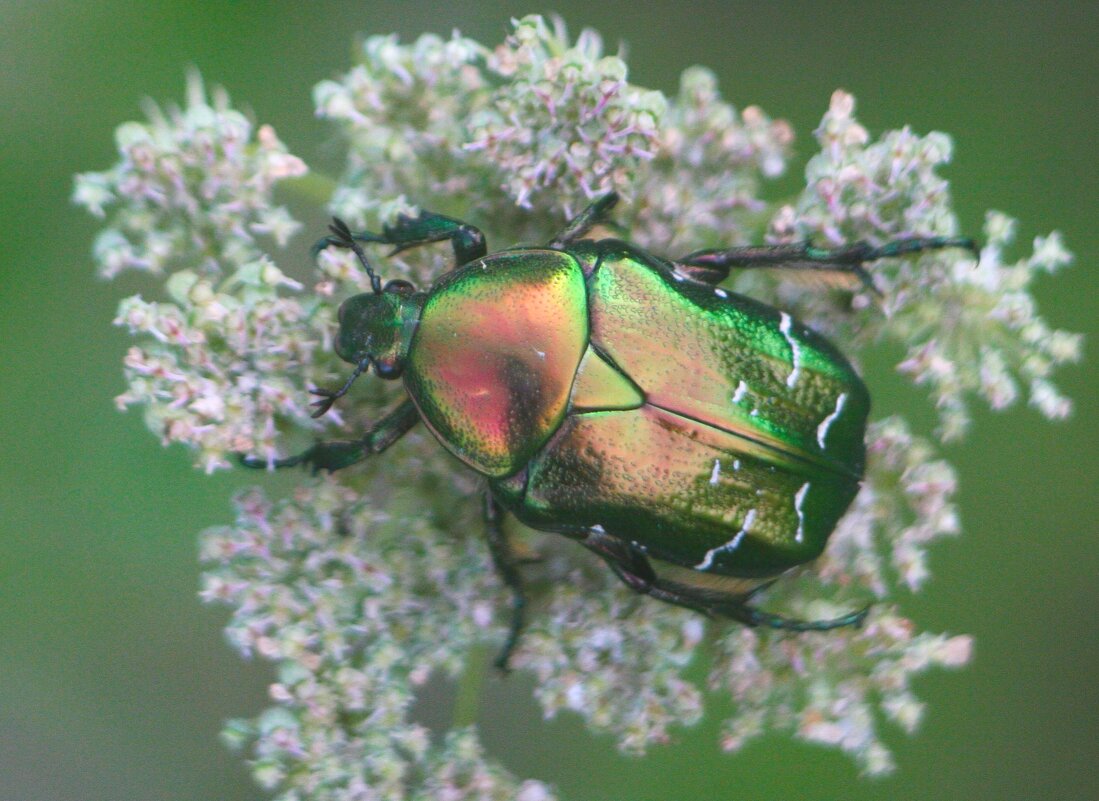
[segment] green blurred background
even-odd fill
[[[140,116],[139,98],[181,99],[185,65],[195,64],[312,164],[335,166],[339,152],[312,114],[310,86],[347,67],[354,33],[447,34],[454,27],[488,44],[500,41],[510,17],[551,8],[519,3],[310,3],[101,2],[0,2],[0,447],[0,799],[260,799],[242,763],[216,737],[224,717],[254,714],[266,704],[267,665],[243,663],[220,636],[226,610],[200,606],[195,532],[229,519],[228,496],[242,476],[202,476],[182,449],[163,450],[136,413],[117,414],[111,399],[123,389],[120,360],[129,338],[109,325],[120,296],[151,287],[139,275],[108,285],[94,279],[89,250],[96,223],[69,203],[72,172],[106,168],[115,160],[111,131],[122,121]],[[774,735],[730,757],[716,748],[717,714],[643,760],[621,758],[608,738],[590,737],[575,718],[543,723],[524,676],[488,683],[480,717],[489,750],[517,774],[554,782],[564,799],[1099,799],[1099,706],[1097,702],[1099,538],[1093,509],[1099,485],[1097,375],[1087,363],[1061,371],[1058,384],[1079,404],[1073,420],[1053,426],[1028,409],[978,416],[969,440],[946,451],[960,471],[965,536],[933,549],[933,582],[903,607],[928,629],[975,634],[977,659],[968,670],[925,676],[917,689],[930,708],[915,738],[889,731],[900,769],[889,779],[866,782],[840,754]],[[1054,326],[1090,333],[1089,351],[1099,347],[1097,268],[1099,8],[1095,3],[654,3],[557,1],[574,34],[587,25],[628,43],[632,81],[671,93],[683,68],[701,62],[716,70],[727,98],[740,108],[752,102],[795,125],[801,158],[780,191],[795,189],[817,123],[835,87],[855,92],[860,120],[874,133],[909,122],[917,131],[944,130],[956,137],[956,160],[948,170],[965,231],[979,233],[986,207],[1019,216],[1021,241],[1059,227],[1078,257],[1076,267],[1036,288],[1044,313]],[[934,419],[922,397],[893,375],[886,355],[866,370],[880,410],[901,410],[926,432]]]

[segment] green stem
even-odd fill
[[[482,689],[488,664],[489,649],[482,645],[470,649],[465,668],[459,680],[452,715],[452,728],[457,729],[473,725],[477,720]]]

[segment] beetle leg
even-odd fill
[[[487,490],[484,496],[483,512],[488,543],[496,571],[510,590],[512,597],[512,618],[506,641],[495,661],[495,667],[506,674],[509,670],[508,663],[510,656],[517,644],[524,624],[524,611],[526,600],[519,571],[516,566],[514,557],[501,524],[503,509]]]
[[[765,612],[744,603],[736,603],[714,608],[715,613],[730,617],[751,627],[761,626],[773,629],[796,631],[824,631],[847,626],[857,627],[861,625],[869,611],[868,607],[832,619],[808,621]]]
[[[657,580],[656,574],[644,553],[630,543],[606,534],[600,526],[596,526],[580,541],[584,546],[605,560],[615,572],[630,588],[643,593]]]
[[[424,210],[415,217],[400,215],[394,225],[386,225],[381,236],[371,234],[372,241],[394,245],[391,255],[420,245],[449,240],[453,248],[457,264],[461,265],[483,257],[488,253],[484,236],[479,229],[459,220]]]
[[[321,470],[332,472],[354,464],[370,456],[383,452],[411,429],[419,420],[419,414],[411,399],[407,399],[371,427],[361,439],[349,441],[321,441],[299,454],[291,457],[269,461],[255,456],[239,455],[242,466],[257,469],[305,466],[315,474]]]
[[[747,601],[760,587],[743,596],[731,596],[726,593],[711,591],[660,578],[653,569],[647,557],[635,545],[598,531],[592,531],[581,543],[604,559],[615,573],[630,589],[668,603],[705,613],[731,618],[751,627],[761,626],[769,628],[796,631],[823,631],[841,627],[860,625],[868,613],[868,607],[833,619],[808,621],[765,612],[748,605]]]
[[[334,219],[333,235],[322,238],[312,248],[313,256],[330,245],[354,249],[354,243],[361,242],[388,244],[394,246],[390,255],[421,245],[448,240],[451,242],[458,266],[482,258],[488,253],[484,236],[479,229],[464,222],[439,214],[423,210],[415,217],[400,215],[395,224],[384,226],[382,235],[368,231],[350,232],[342,221]]]
[[[608,535],[600,530],[592,530],[580,543],[602,558],[616,575],[621,580],[632,590],[641,594],[650,596],[665,602],[709,614],[711,606],[702,599],[691,597],[686,592],[677,592],[669,590],[668,583],[661,580],[657,575],[645,554],[637,547],[630,543]]]
[[[837,272],[854,274],[869,290],[874,290],[870,276],[863,266],[866,262],[925,251],[947,248],[964,248],[979,258],[979,249],[972,239],[964,237],[940,237],[903,238],[875,247],[864,241],[831,249],[815,247],[809,243],[739,247],[722,250],[707,250],[697,251],[673,262],[676,270],[697,281],[715,285],[725,280],[733,268],[740,269],[765,268]]]
[[[550,247],[565,248],[579,240],[593,228],[597,225],[608,222],[611,209],[617,204],[619,197],[616,192],[612,191],[597,199],[566,224],[565,228],[548,243]]]
[[[358,364],[353,372],[341,387],[337,390],[329,390],[321,388],[311,388],[310,393],[319,397],[320,399],[309,404],[315,408],[310,417],[318,418],[327,413],[337,400],[345,395],[353,384],[369,367],[372,362],[371,358],[367,357]]]
[[[347,247],[348,236],[346,236],[342,233],[338,234],[333,233],[319,239],[312,245],[310,250],[311,256],[315,259],[319,253],[329,247]],[[349,236],[352,241],[361,242],[378,242],[378,235],[365,231],[356,233],[349,232]]]

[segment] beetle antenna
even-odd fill
[[[334,405],[335,401],[347,393],[354,381],[370,367],[372,360],[371,356],[367,356],[358,363],[351,375],[340,389],[334,391],[314,387],[309,390],[311,394],[319,396],[320,399],[311,403],[317,409],[310,414],[312,418],[318,418],[324,415]]]
[[[355,239],[354,235],[346,223],[338,217],[333,217],[333,222],[328,226],[334,237],[330,243],[350,250],[356,255],[362,266],[369,275],[372,289],[375,294],[382,294],[382,288],[381,281],[372,268],[362,248]]]

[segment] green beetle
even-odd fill
[[[380,378],[403,380],[408,397],[357,441],[323,442],[292,458],[270,462],[246,456],[248,467],[303,465],[333,471],[382,452],[421,420],[447,450],[487,480],[484,511],[491,556],[514,598],[511,631],[496,664],[504,669],[523,625],[522,581],[500,525],[504,509],[532,528],[565,534],[600,556],[631,589],[667,602],[757,625],[794,630],[822,630],[861,623],[865,610],[831,620],[801,621],[763,612],[747,603],[753,592],[788,569],[816,558],[859,488],[865,457],[864,435],[869,407],[867,388],[845,358],[830,343],[783,312],[718,287],[734,268],[769,267],[847,271],[868,282],[863,262],[933,248],[974,246],[968,239],[937,237],[899,240],[876,249],[863,243],[832,250],[786,245],[700,251],[669,261],[618,239],[583,239],[618,201],[614,193],[599,198],[544,247],[517,247],[488,255],[482,232],[460,221],[427,211],[378,233],[353,233],[338,219],[317,247],[338,246],[353,250],[370,276],[373,291],[349,298],[340,306],[337,354],[357,367],[338,391],[315,390],[319,417],[372,365]],[[449,239],[458,265],[425,293],[398,279],[382,285],[358,242],[376,242],[406,248]]]

